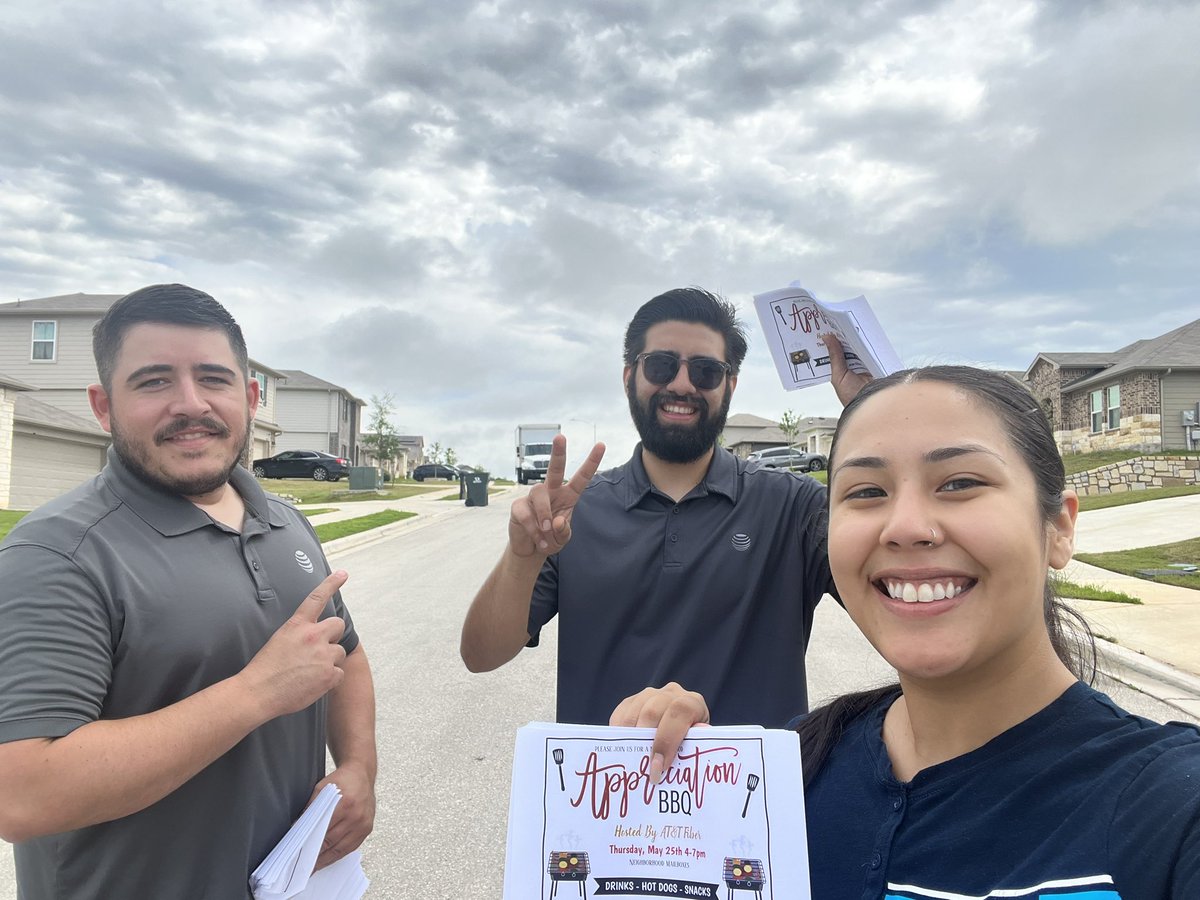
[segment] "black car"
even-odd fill
[[[460,470],[453,466],[442,464],[423,464],[417,466],[412,473],[412,478],[419,482],[428,479],[437,479],[458,480],[460,476]]]
[[[253,474],[260,478],[311,478],[318,481],[337,481],[348,475],[349,460],[320,451],[294,450],[282,452],[270,458],[254,460],[252,464]]]

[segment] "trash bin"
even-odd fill
[[[461,501],[467,497],[467,478],[470,473],[465,470],[460,470],[459,475],[459,487],[460,491],[459,498]]]
[[[474,471],[464,473],[463,478],[466,492],[465,505],[484,507],[488,506],[488,487],[490,476],[487,472]]]

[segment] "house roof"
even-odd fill
[[[56,313],[61,314],[104,314],[123,294],[93,294],[75,293],[50,297],[21,300],[0,304],[0,315],[19,315]]]
[[[278,385],[278,390],[311,390],[336,391],[344,393],[355,402],[365,405],[365,401],[356,397],[347,389],[339,385],[326,381],[301,370],[279,369],[279,373],[287,380]]]
[[[775,426],[778,424],[771,420],[751,414],[735,414],[728,417],[726,423],[726,427],[762,427]]]
[[[1026,378],[1038,361],[1045,360],[1059,368],[1068,367],[1093,368],[1099,370],[1088,374],[1065,386],[1064,390],[1072,391],[1111,381],[1131,371],[1142,370],[1158,371],[1173,368],[1200,369],[1200,318],[1155,338],[1137,340],[1116,351],[1104,352],[1040,352],[1024,374]]]
[[[20,391],[36,391],[40,389],[36,386],[32,385],[7,375],[0,373],[0,387],[11,388]]]
[[[14,419],[28,423],[61,430],[84,433],[108,439],[109,435],[94,422],[77,416],[27,394],[17,394],[14,403]]]

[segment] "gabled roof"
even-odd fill
[[[286,380],[278,384],[278,390],[310,390],[333,391],[344,393],[354,402],[365,405],[365,401],[355,397],[350,391],[339,385],[326,381],[301,370],[280,369],[279,372]]]
[[[75,293],[50,297],[16,301],[0,304],[0,315],[19,315],[56,313],[61,314],[104,314],[123,294],[93,294]]]
[[[14,419],[28,423],[73,432],[79,432],[108,439],[109,435],[93,420],[90,421],[70,413],[27,394],[16,394],[14,401]]]
[[[777,423],[771,420],[751,414],[735,414],[728,417],[726,423],[726,427],[735,427],[739,428],[748,427],[761,427],[776,426]]]
[[[1141,370],[1164,370],[1170,368],[1200,369],[1200,318],[1155,338],[1138,340],[1116,351],[1106,352],[1041,352],[1025,372],[1026,377],[1037,362],[1043,359],[1058,367],[1096,368],[1100,371],[1090,373],[1063,388],[1071,391],[1110,381],[1132,371]]]
[[[1118,360],[1103,371],[1082,379],[1070,385],[1071,390],[1086,388],[1098,383],[1109,381],[1134,370],[1164,370],[1170,368],[1200,369],[1200,318],[1156,338],[1138,341],[1117,352]]]

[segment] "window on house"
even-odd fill
[[[260,406],[267,407],[267,384],[268,380],[266,374],[251,369],[251,377],[259,382],[260,388]]]
[[[1098,433],[1103,430],[1104,420],[1104,390],[1097,390],[1090,393],[1091,401],[1090,400],[1091,419],[1091,433]]]
[[[54,361],[56,357],[56,347],[57,325],[56,321],[34,321],[32,327],[32,342],[31,359],[39,361]]]
[[[1107,428],[1112,429],[1118,429],[1120,426],[1120,390],[1119,385],[1112,385],[1107,390]]]

